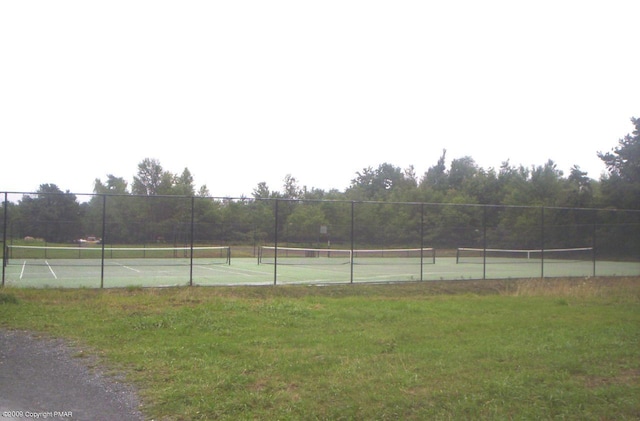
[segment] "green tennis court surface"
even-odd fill
[[[195,285],[261,285],[280,284],[303,283],[313,284],[361,282],[387,282],[480,279],[495,279],[553,277],[586,277],[594,275],[594,262],[545,259],[543,267],[540,259],[501,259],[497,261],[456,263],[456,257],[438,257],[435,262],[413,258],[370,258],[364,263],[350,263],[328,262],[317,258],[315,262],[284,262],[277,264],[258,264],[257,258],[234,258],[228,263],[213,262],[209,259],[155,258],[107,261],[102,268],[100,260],[86,259],[14,259],[5,268],[5,285],[17,287],[105,288],[136,286],[149,287],[187,285],[191,283]],[[595,261],[595,276],[636,276],[640,274],[640,262]]]

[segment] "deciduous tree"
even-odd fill
[[[607,167],[609,174],[601,179],[601,186],[603,198],[603,205],[608,206],[615,206],[621,208],[640,209],[640,118],[632,118],[631,120],[634,126],[634,131],[618,141],[618,146],[608,153],[598,153],[598,155],[603,161]]]

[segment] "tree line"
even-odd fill
[[[445,149],[434,165],[419,178],[413,167],[403,169],[390,163],[383,163],[376,168],[368,167],[356,172],[356,176],[345,191],[332,190],[328,191],[299,185],[298,180],[290,174],[286,175],[280,190],[273,190],[263,181],[253,189],[252,197],[259,200],[267,198],[353,200],[411,202],[574,207],[612,207],[622,209],[640,209],[640,119],[631,118],[635,130],[618,141],[617,147],[607,153],[597,152],[608,171],[597,180],[592,179],[576,165],[565,175],[552,160],[535,167],[513,166],[507,160],[498,168],[483,169],[469,156],[453,159],[447,169]],[[130,187],[124,178],[109,175],[105,181],[96,178],[93,191],[97,194],[109,194],[210,196],[208,188],[203,186],[196,190],[191,173],[186,167],[180,175],[165,171],[158,160],[146,158],[141,163]],[[45,185],[40,188],[46,190],[56,190],[55,186]]]
[[[575,165],[566,176],[551,159],[542,165],[530,167],[514,166],[507,161],[498,168],[483,169],[469,156],[453,159],[447,167],[446,150],[421,177],[416,174],[413,167],[401,168],[388,163],[358,171],[345,191],[310,188],[300,185],[294,176],[286,174],[281,189],[273,190],[263,181],[253,189],[252,197],[232,199],[211,197],[206,185],[196,189],[191,173],[186,167],[180,175],[165,170],[157,159],[146,158],[140,163],[131,185],[122,177],[110,175],[105,180],[95,179],[93,197],[81,203],[72,192],[64,192],[55,184],[44,184],[33,194],[26,194],[17,202],[7,202],[2,210],[8,213],[7,233],[11,238],[36,237],[51,242],[66,242],[89,235],[99,235],[106,229],[111,243],[146,243],[156,241],[183,243],[190,238],[203,242],[250,243],[273,241],[274,224],[281,230],[281,237],[291,242],[311,245],[328,242],[346,242],[354,235],[349,206],[339,202],[371,202],[371,206],[359,208],[357,234],[362,242],[373,244],[402,245],[416,242],[416,224],[431,226],[426,235],[451,244],[478,240],[478,229],[487,220],[474,207],[438,208],[438,212],[430,212],[425,220],[424,211],[411,204],[456,204],[579,209],[598,208],[640,210],[640,119],[631,118],[635,130],[618,141],[617,146],[609,152],[597,154],[609,170],[596,181]],[[537,213],[520,212],[516,215],[505,211],[495,215],[491,224],[502,243],[522,242],[522,238],[535,245],[538,240]],[[564,211],[562,224],[588,225],[574,213]],[[576,230],[570,235],[588,237],[595,235],[588,230]],[[274,199],[283,199],[275,217]],[[330,227],[330,234],[320,234],[319,227]],[[443,227],[448,227],[446,233],[437,234]],[[508,223],[510,230],[498,229]]]

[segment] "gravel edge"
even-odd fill
[[[100,366],[98,358],[61,339],[52,338],[25,331],[0,328],[0,420],[39,418],[85,420],[144,420],[145,418],[140,409],[141,405],[135,387],[125,382],[123,376],[109,372]]]

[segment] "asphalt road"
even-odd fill
[[[82,351],[67,344],[62,340],[40,337],[28,332],[0,329],[0,421],[11,420],[39,419],[100,421],[101,420],[144,420],[145,418],[139,409],[140,404],[134,388],[123,382],[116,375],[107,374],[97,366],[96,358],[79,356]]]

